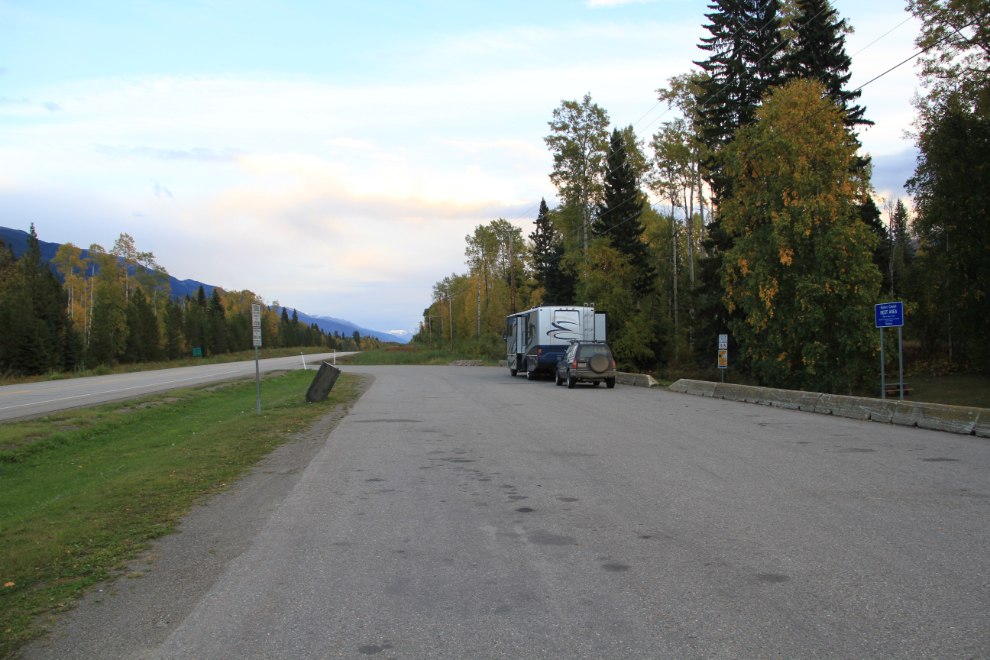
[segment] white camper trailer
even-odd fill
[[[565,353],[571,340],[607,341],[606,330],[607,315],[603,312],[596,312],[594,306],[542,306],[508,316],[506,332],[508,367],[513,377],[519,372],[525,372],[530,380],[544,374],[552,374],[556,368],[557,356]]]

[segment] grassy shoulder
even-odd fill
[[[313,372],[296,371],[262,382],[262,415],[257,416],[254,381],[174,391],[146,398],[0,425],[0,654],[0,658],[12,658],[25,643],[40,634],[39,619],[70,607],[86,588],[110,577],[153,539],[168,533],[195,502],[226,487],[273,449],[341,404],[348,404],[358,397],[359,376],[342,374],[328,400],[314,404],[305,403],[304,396]]]
[[[36,376],[0,378],[0,386],[18,384],[127,373],[212,364],[217,364],[254,360],[254,349],[247,351],[219,354],[203,358],[199,357],[188,357],[175,360],[131,364],[103,365],[90,369],[68,372],[53,372]],[[264,359],[297,356],[301,353],[308,355],[333,352],[325,347],[296,347],[294,348],[259,348],[259,359]]]
[[[910,393],[905,397],[906,401],[985,408],[990,409],[990,378],[979,374],[957,373],[948,373],[935,375],[917,372],[905,374],[906,391]],[[666,386],[681,378],[719,382],[722,376],[716,369],[702,370],[675,370],[671,369],[651,374],[661,385]],[[758,381],[750,375],[729,370],[725,375],[725,382],[747,385],[759,385]],[[855,390],[854,395],[875,398],[879,398],[879,382],[873,391]],[[891,385],[897,382],[897,373],[887,373],[887,384]],[[898,398],[894,395],[888,398]]]
[[[435,346],[431,347],[423,344],[409,344],[365,351],[354,355],[337,358],[338,364],[373,365],[447,365],[451,362],[459,360],[482,360],[484,365],[497,366],[500,359],[506,359],[492,356],[490,351],[486,353],[480,353],[474,350],[457,348],[453,351]]]

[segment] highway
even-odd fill
[[[84,407],[132,398],[185,387],[238,378],[255,376],[255,361],[250,361],[195,366],[92,377],[59,380],[0,387],[0,422],[49,414],[61,410]],[[258,368],[263,373],[276,370],[293,370],[303,368],[302,355],[259,360]],[[317,368],[322,360],[332,360],[333,353],[306,355],[305,360],[311,368]],[[352,353],[337,353],[338,357]]]
[[[182,581],[183,605],[167,596],[168,575],[144,578],[162,591],[142,594],[142,580],[125,581],[103,605],[83,605],[73,616],[89,624],[69,625],[25,657],[258,658],[638,658],[649,659],[780,658],[990,658],[990,443],[981,439],[624,386],[569,389],[509,376],[506,369],[458,367],[344,367],[344,371],[374,375],[372,386],[314,452],[281,501],[249,507],[256,517],[268,512],[242,550],[195,590]],[[189,547],[221,548],[218,538],[198,541],[192,526],[179,535]],[[174,557],[176,576],[194,569],[189,558]]]

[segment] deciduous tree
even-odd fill
[[[742,129],[728,149],[727,172],[732,177],[733,195],[721,208],[725,228],[735,242],[725,254],[721,271],[727,309],[743,308],[746,317],[730,324],[755,372],[769,385],[798,389],[847,392],[875,369],[876,334],[873,325],[873,306],[879,289],[880,273],[870,258],[876,240],[858,216],[857,205],[869,192],[868,184],[853,166],[857,148],[838,108],[817,81],[796,80],[773,92],[757,113],[759,123]]]

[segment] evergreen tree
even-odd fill
[[[290,329],[290,320],[286,308],[282,306],[278,337],[279,335],[279,345],[282,347],[291,347],[293,344]]]
[[[539,214],[535,222],[536,227],[529,237],[533,243],[532,260],[534,271],[534,279],[538,287],[544,288],[541,298],[542,304],[573,305],[575,283],[573,275],[563,270],[562,258],[565,250],[562,236],[553,223],[545,200],[541,199]]]
[[[208,350],[207,337],[206,296],[202,285],[194,299],[187,298],[183,318],[186,349],[190,351],[199,347],[204,357]]]
[[[178,359],[183,353],[184,349],[182,331],[184,323],[183,314],[183,307],[177,302],[169,298],[166,302],[165,307],[164,338],[164,351],[166,359],[171,360]]]
[[[225,353],[229,351],[229,341],[225,307],[219,288],[214,288],[207,308],[207,322],[210,354]]]
[[[865,108],[856,104],[862,91],[847,91],[845,87],[851,77],[850,68],[852,62],[845,49],[845,35],[848,30],[844,19],[840,19],[837,11],[830,6],[829,0],[798,0],[797,7],[800,13],[789,25],[795,34],[789,50],[782,63],[788,78],[815,78],[822,84],[826,92],[845,112],[845,125],[852,129],[861,125],[871,125],[874,123],[864,118]]]
[[[932,349],[941,344],[947,346],[951,360],[958,360],[984,373],[990,374],[990,244],[990,116],[980,114],[978,105],[959,94],[931,100],[924,108],[919,123],[919,154],[917,168],[907,187],[915,198],[916,214],[914,223],[920,243],[918,259],[921,279],[933,292],[928,321],[937,340],[931,342]]]
[[[704,26],[712,36],[703,38],[699,48],[711,54],[706,60],[697,63],[706,74],[696,82],[696,126],[707,157],[703,163],[706,178],[712,190],[712,219],[707,226],[702,248],[696,297],[698,305],[698,339],[695,343],[699,356],[710,361],[719,334],[730,334],[730,351],[737,355],[735,340],[729,332],[729,323],[742,321],[746,312],[739,306],[730,312],[724,305],[725,292],[720,274],[723,256],[733,245],[733,237],[723,229],[718,209],[731,197],[731,178],[722,169],[726,162],[724,149],[739,129],[753,123],[756,110],[765,94],[783,81],[783,39],[780,31],[779,6],[778,0],[717,0],[709,7],[715,11],[705,16],[712,22]]]
[[[782,63],[784,42],[780,33],[779,0],[716,0],[709,7],[715,11],[705,16],[712,22],[704,27],[712,36],[702,38],[699,48],[711,54],[707,59],[696,63],[707,75],[699,81],[697,90],[698,102],[697,109],[702,141],[713,156],[707,163],[711,178],[710,182],[717,202],[727,194],[728,179],[716,171],[721,162],[716,155],[731,140],[738,129],[753,122],[756,110],[766,92],[783,81]]]
[[[639,219],[644,209],[644,204],[635,171],[627,158],[626,145],[622,133],[616,128],[611,135],[610,147],[604,179],[602,202],[599,206],[593,229],[595,237],[605,238],[614,249],[628,257],[633,274],[633,288],[640,300],[655,288],[656,270],[652,263],[647,244],[643,239],[644,228]]]

